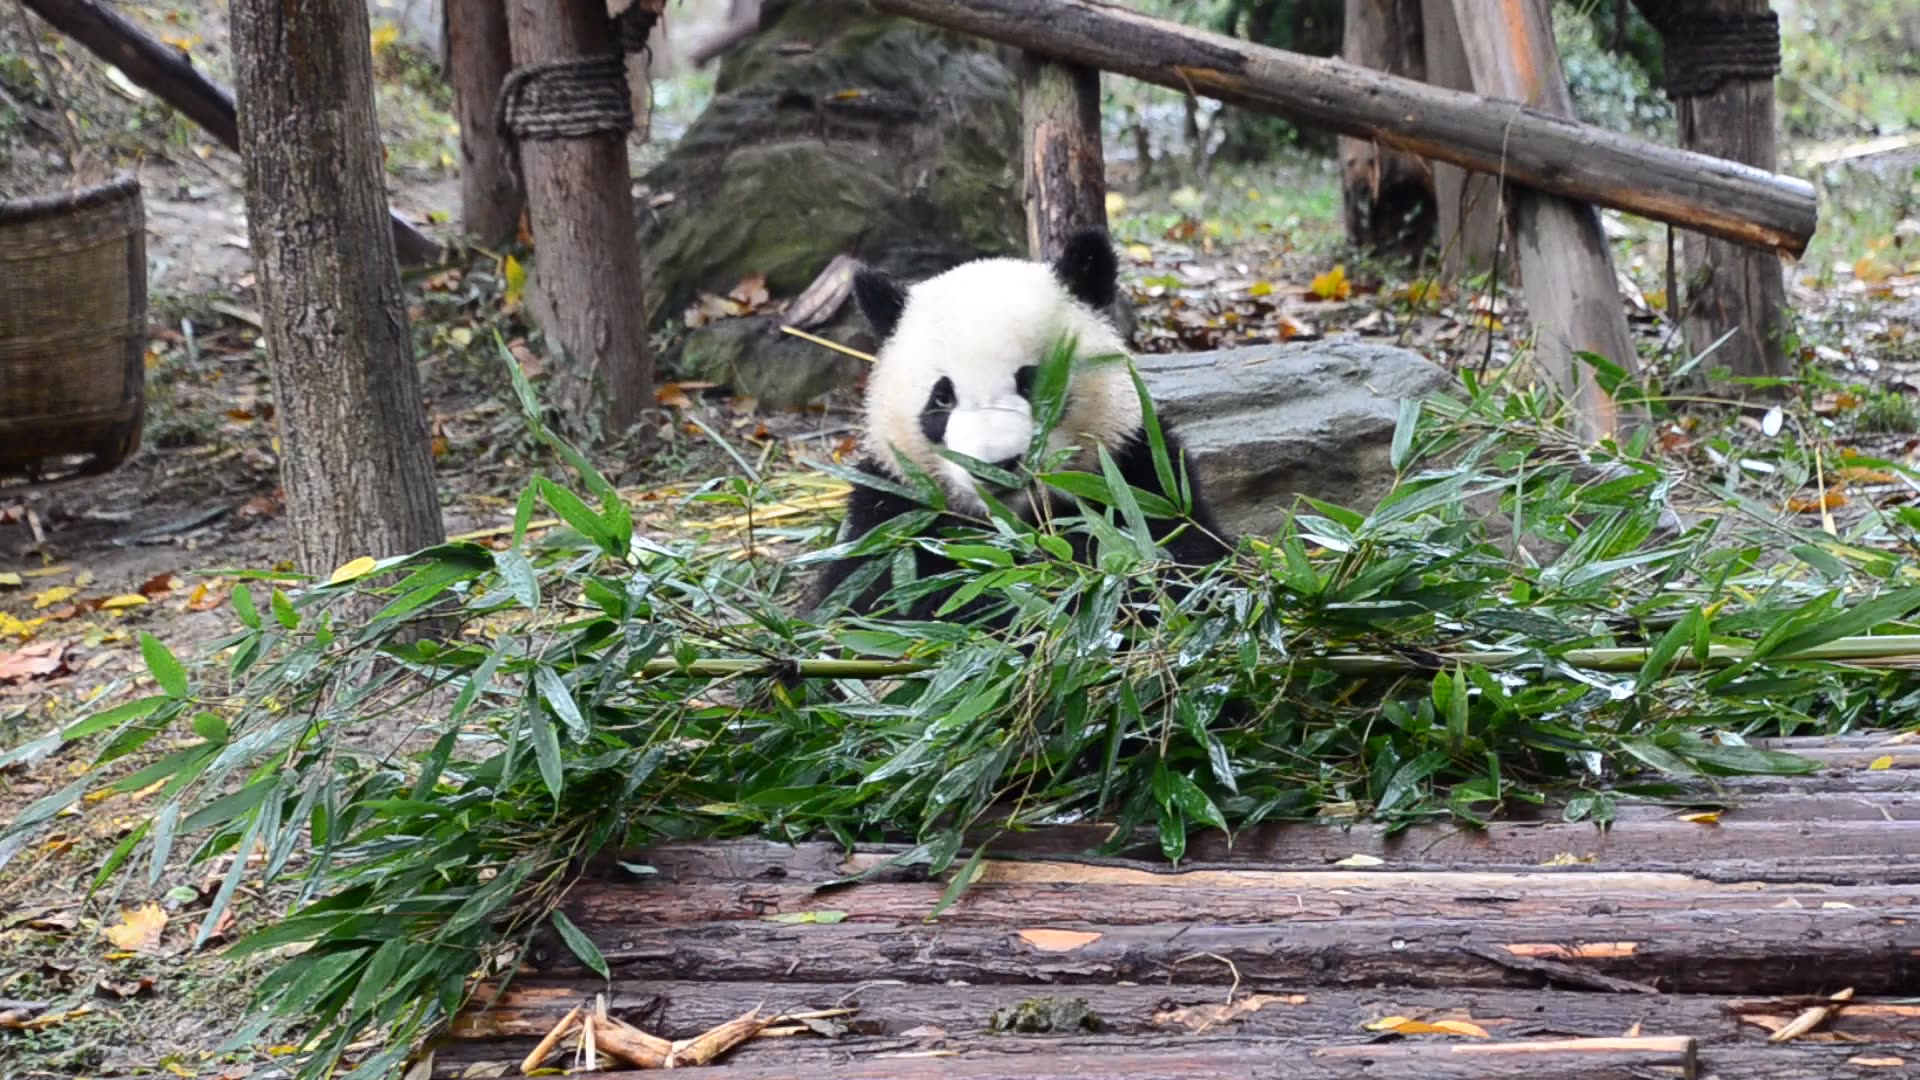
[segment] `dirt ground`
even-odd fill
[[[24,117],[0,129],[0,196],[36,191],[115,166],[138,169],[146,191],[152,304],[146,444],[132,460],[105,477],[48,485],[0,482],[0,752],[71,716],[106,684],[142,670],[136,635],[148,630],[183,655],[229,630],[232,570],[280,565],[288,554],[269,381],[254,311],[238,161],[69,43],[27,30],[23,11],[0,9],[0,89],[38,87],[38,99],[0,107]],[[30,848],[0,851],[0,1016],[19,1002],[38,1018],[28,1029],[0,1032],[0,1077],[153,1074],[236,1078],[271,1074],[276,1052],[208,1058],[236,1014],[252,972],[185,947],[221,866],[163,879],[154,891],[82,900],[85,879],[142,810],[125,797],[94,806]],[[1445,363],[1479,354],[1488,311],[1503,321],[1497,352],[1510,356],[1525,322],[1511,299],[1466,291],[1426,307],[1403,304],[1408,276],[1353,260],[1338,248],[1338,195],[1326,162],[1294,162],[1134,187],[1117,159],[1114,217],[1142,314],[1142,348],[1158,351],[1350,332],[1402,341]],[[1920,196],[1901,193],[1920,172],[1920,144],[1798,170],[1821,179],[1832,240],[1792,273],[1803,355],[1823,381],[1806,393],[1805,410],[1834,440],[1912,463],[1920,442]],[[501,270],[495,259],[479,258],[410,279],[409,295],[448,534],[466,534],[507,524],[532,456],[487,331],[514,324],[501,310]],[[394,0],[391,38],[375,34],[392,203],[431,233],[459,211],[446,97],[430,78],[431,5]],[[646,461],[602,456],[612,480],[626,486],[692,483],[729,470],[728,456],[681,414],[689,409],[744,449],[776,445],[775,460],[831,451],[845,437],[846,413],[816,410],[766,416],[744,403],[664,393],[659,452]],[[1636,330],[1670,357],[1673,337],[1661,311],[1663,233],[1611,217]],[[127,13],[225,79],[223,3],[183,1],[125,6]],[[85,763],[59,757],[0,771],[0,820],[67,782]],[[701,39],[725,5],[675,5],[677,47]],[[146,938],[128,930],[127,912],[151,901],[171,920]],[[1789,154],[1868,141],[1850,128],[1791,143]],[[1912,498],[1914,484],[1887,483],[1873,496],[1877,506]],[[272,913],[271,897],[249,895],[237,908],[242,921]],[[669,136],[684,112],[663,115],[656,130]],[[697,108],[698,89],[684,89],[681,109]]]

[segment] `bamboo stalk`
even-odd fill
[[[929,661],[893,660],[707,658],[682,663],[671,659],[649,660],[637,673],[644,678],[676,675],[700,678],[752,677],[784,674],[802,678],[890,679],[921,673],[939,666]],[[1343,674],[1379,674],[1421,670],[1434,664],[1504,669],[1523,666],[1541,653],[1537,650],[1514,649],[1460,652],[1429,651],[1426,662],[1409,657],[1384,654],[1343,654],[1295,657],[1289,665],[1304,669],[1319,668]],[[1844,638],[1793,653],[1774,653],[1766,662],[1824,662],[1874,666],[1873,661],[1904,660],[1920,667],[1920,635],[1881,635]],[[1591,648],[1569,650],[1555,658],[1564,666],[1598,672],[1632,672],[1643,666],[1652,650],[1644,648]],[[1729,666],[1751,658],[1751,645],[1711,645],[1704,663],[1689,650],[1676,655],[1671,662],[1672,670],[1696,670]]]

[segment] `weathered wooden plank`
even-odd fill
[[[875,982],[764,985],[728,981],[662,980],[617,985],[607,1001],[610,1013],[667,1038],[688,1038],[760,1005],[765,1010],[794,1011],[857,1007],[841,1045],[856,1054],[865,1038],[898,1038],[921,1028],[962,1034],[989,1029],[993,1013],[1041,994],[1083,1000],[1104,1033],[1117,1035],[1212,1034],[1223,1037],[1355,1038],[1364,1035],[1367,1024],[1395,1015],[1428,1023],[1451,1020],[1471,1022],[1496,1038],[1605,1037],[1637,1028],[1648,1035],[1687,1034],[1706,1044],[1758,1042],[1816,1001],[1810,997],[1734,998],[1698,995],[1621,995],[1573,991],[1470,988],[1383,988],[1240,991],[1229,997],[1222,987],[1149,985],[1003,986],[934,986]],[[493,1009],[467,1011],[453,1025],[443,1054],[450,1062],[521,1055],[573,1008],[605,989],[596,976],[574,981],[522,980],[500,995]],[[1852,1043],[1920,1043],[1920,1005],[1896,999],[1856,998],[1819,1029]],[[735,1060],[783,1052],[780,1042],[743,1045]],[[492,1001],[494,987],[480,987],[476,1002]]]
[[[1211,831],[1190,836],[1186,866],[1234,866],[1285,869],[1324,868],[1356,855],[1382,860],[1386,869],[1532,869],[1576,859],[1597,870],[1683,870],[1720,861],[1762,864],[1771,861],[1805,870],[1814,882],[1825,865],[1860,859],[1884,859],[1888,870],[1920,865],[1920,821],[1883,818],[1838,823],[1788,820],[1746,820],[1731,812],[1712,825],[1672,818],[1637,822],[1602,832],[1587,822],[1495,822],[1480,831],[1450,824],[1413,826],[1391,837],[1380,827],[1297,824],[1267,826],[1226,837]],[[751,880],[760,878],[827,881],[876,866],[904,848],[874,844],[846,857],[829,844],[788,846],[761,842],[709,844],[678,844],[622,854],[623,861],[650,863],[671,880]],[[1003,857],[1040,858],[1082,857],[1107,841],[1105,826],[1068,826],[1034,830],[1000,840],[993,850]],[[1145,834],[1119,856],[1157,861],[1157,840]]]
[[[1335,133],[1370,139],[1423,156],[1504,177],[1560,196],[1614,208],[1742,243],[1802,254],[1815,226],[1818,210],[1812,185],[1724,160],[1664,147],[1533,109],[1368,70],[1342,61],[1299,55],[1191,28],[1092,0],[871,0],[876,8],[1071,62],[1277,114]]]
[[[1100,73],[1094,69],[1065,64],[1023,53],[1018,66],[1023,127],[1024,197],[1030,258],[1051,262],[1061,253],[1072,234],[1083,228],[1106,228],[1105,179],[1100,110]]]
[[[592,935],[619,980],[709,977],[774,983],[855,981],[869,978],[927,982],[1083,984],[1167,979],[1178,970],[1184,979],[1262,987],[1414,986],[1513,987],[1553,985],[1617,991],[1762,994],[1831,992],[1839,979],[1861,994],[1920,993],[1920,914],[1821,908],[1803,910],[1646,912],[1490,919],[1357,919],[1262,926],[1195,924],[1116,926],[1061,921],[1019,928],[722,922],[675,927],[628,927]],[[535,944],[526,961],[531,972],[570,973],[579,963],[558,940]],[[1193,972],[1186,957],[1211,954],[1221,964]]]
[[[1678,875],[1633,874],[1601,875],[1205,871],[1176,875],[1059,863],[987,863],[982,877],[938,917],[947,926],[1014,926],[1097,917],[1105,925],[1150,925],[1199,920],[1218,925],[1279,925],[1299,922],[1383,918],[1465,918],[1554,917],[1564,913],[1623,914],[1631,912],[1740,911],[1844,905],[1863,910],[1920,910],[1920,885],[1842,887],[1773,885],[1729,886]],[[613,936],[632,928],[765,919],[828,911],[851,923],[909,923],[922,921],[938,906],[946,883],[873,883],[827,892],[803,883],[665,884],[584,882],[570,893],[564,908],[571,919],[594,936]]]
[[[1883,1063],[1900,1058],[1875,1048],[1799,1045],[1696,1048],[1685,1037],[1526,1042],[1380,1043],[1331,1047],[1285,1039],[1229,1040],[1204,1038],[1146,1039],[1091,1035],[1070,1037],[996,1036],[909,1041],[852,1061],[832,1043],[802,1037],[786,1040],[781,1057],[700,1069],[701,1080],[918,1080],[924,1078],[975,1080],[1193,1080],[1197,1077],[1224,1080],[1439,1080],[1649,1080],[1654,1077],[1719,1077],[1746,1080],[1806,1080],[1810,1077],[1903,1076],[1902,1072]],[[608,1080],[654,1080],[658,1072],[594,1073]]]

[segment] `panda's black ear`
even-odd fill
[[[877,337],[883,341],[891,337],[903,311],[906,301],[906,291],[885,273],[862,267],[854,274],[853,287],[856,303]]]
[[[1081,229],[1072,234],[1053,264],[1053,269],[1072,296],[1098,310],[1106,309],[1114,303],[1117,295],[1118,258],[1105,230],[1090,227]]]

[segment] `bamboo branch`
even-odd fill
[[[646,662],[637,673],[644,678],[676,675],[699,678],[758,677],[781,675],[802,678],[853,679],[892,679],[924,672],[939,666],[929,661],[892,660],[707,658],[685,662],[662,658]],[[1344,674],[1378,674],[1413,671],[1454,665],[1501,669],[1523,667],[1546,655],[1536,648],[1456,652],[1428,651],[1419,658],[1385,654],[1343,654],[1295,657],[1289,665],[1305,669],[1318,668]],[[1866,667],[1920,667],[1920,635],[1882,635],[1845,638],[1792,653],[1776,653],[1763,658],[1769,662],[1830,662]],[[1620,673],[1640,670],[1652,652],[1645,648],[1591,648],[1570,650],[1551,658],[1566,667],[1591,671]],[[1751,645],[1711,645],[1704,663],[1689,650],[1674,656],[1671,670],[1697,670],[1731,666],[1752,658]],[[1904,661],[1877,665],[1874,661]]]

